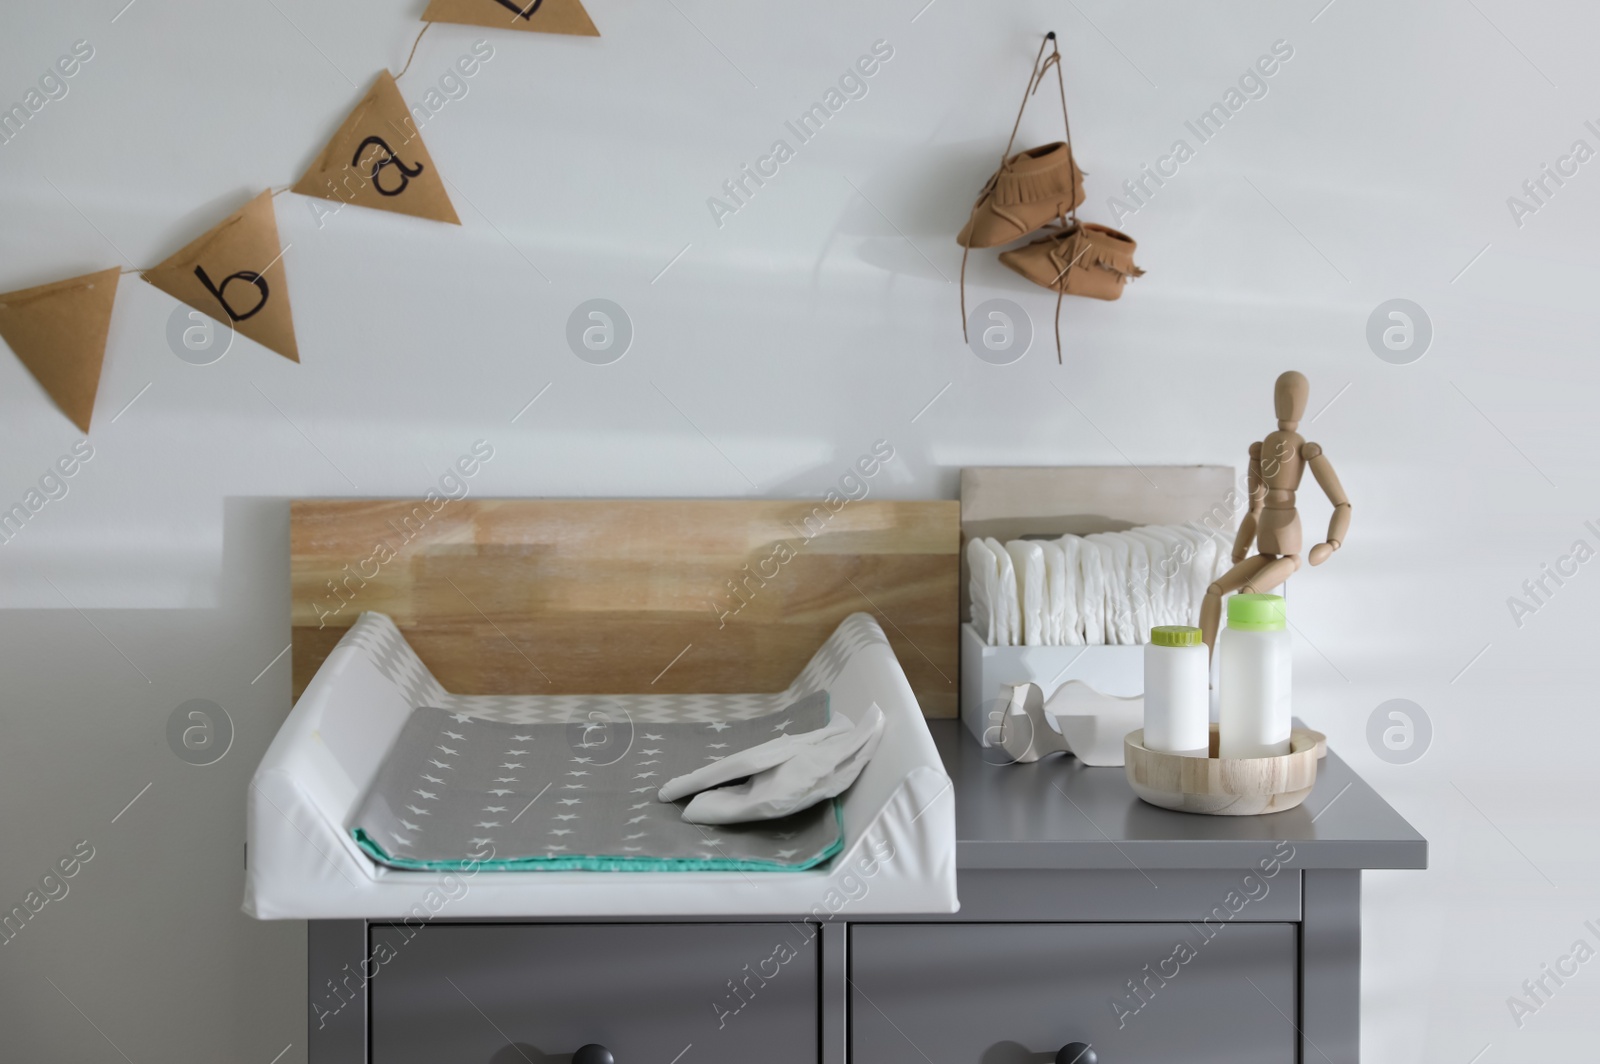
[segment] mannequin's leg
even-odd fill
[[[1237,590],[1242,593],[1268,593],[1284,584],[1301,565],[1301,557],[1297,554],[1290,554],[1279,557],[1261,570]]]
[[[1201,610],[1201,620],[1202,638],[1208,648],[1214,649],[1215,639],[1221,619],[1221,602],[1224,595],[1241,590],[1251,584],[1252,579],[1283,559],[1268,555],[1256,555],[1247,558],[1222,575],[1207,588]],[[1286,574],[1270,586],[1274,586],[1286,578]]]
[[[1267,593],[1283,584],[1301,566],[1301,557],[1295,553],[1278,557],[1259,555],[1245,560],[1220,578],[1208,588],[1202,607],[1202,632],[1208,646],[1214,650],[1214,642],[1220,619],[1222,596],[1230,592],[1251,593]]]

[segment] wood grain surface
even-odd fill
[[[1212,815],[1257,815],[1291,809],[1301,804],[1314,787],[1321,757],[1326,755],[1326,739],[1322,733],[1297,727],[1291,731],[1289,754],[1257,758],[1218,758],[1218,725],[1210,725],[1210,757],[1183,756],[1146,748],[1143,728],[1129,733],[1124,740],[1126,777],[1136,794],[1143,800],[1171,810]]]
[[[291,566],[294,693],[297,697],[343,633],[365,609],[388,613],[447,690],[466,694],[771,692],[785,688],[844,616],[864,610],[883,626],[926,715],[943,718],[957,714],[959,504],[954,501],[846,501],[836,511],[820,500],[441,500],[296,500],[291,503]]]

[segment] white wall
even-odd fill
[[[87,467],[0,554],[0,901],[8,908],[81,839],[96,855],[17,938],[0,949],[0,1022],[10,1058],[140,1061],[300,1061],[304,1053],[303,925],[257,924],[239,914],[245,781],[288,706],[287,601],[286,496],[420,493],[477,438],[496,448],[473,490],[488,495],[813,495],[879,436],[899,451],[878,490],[896,497],[950,496],[962,464],[1243,462],[1245,444],[1271,428],[1271,379],[1292,366],[1314,382],[1309,435],[1325,444],[1356,504],[1348,548],[1294,581],[1299,709],[1431,842],[1431,870],[1366,876],[1364,1049],[1370,1061],[1592,1061],[1600,966],[1585,967],[1518,1029],[1505,1001],[1600,919],[1593,777],[1596,576],[1581,570],[1518,627],[1506,601],[1600,519],[1594,452],[1600,162],[1591,162],[1518,226],[1505,200],[1580,137],[1599,149],[1594,9],[1576,3],[1311,1],[1216,4],[937,0],[811,4],[587,0],[599,41],[434,27],[400,87],[415,102],[476,39],[490,38],[495,56],[423,130],[464,222],[460,229],[350,208],[318,227],[307,199],[277,197],[302,365],[243,341],[210,367],[180,362],[164,340],[172,300],[130,275],[118,295]],[[162,258],[263,187],[290,184],[380,68],[403,62],[422,2],[218,4],[181,0],[101,0],[89,5],[9,5],[0,20],[0,102],[9,103],[79,38],[96,55],[0,154],[0,290]],[[954,232],[1001,150],[1040,30],[1060,30],[1090,218],[1110,220],[1107,196],[1157,157],[1277,39],[1294,58],[1126,224],[1148,274],[1118,303],[1068,302],[1061,367],[1048,334],[1053,298],[976,253],[968,304],[1001,295],[1027,306],[1041,335],[1025,359],[1004,368],[981,363],[959,339]],[[880,38],[894,58],[746,207],[717,227],[705,201]],[[10,505],[79,437],[14,359],[0,356],[0,502]],[[579,361],[563,341],[568,312],[596,295],[624,305],[638,333],[628,356],[604,368]],[[238,729],[229,755],[207,768],[184,764],[167,748],[167,717],[192,697],[221,703]],[[1363,338],[1369,312],[1395,296],[1420,302],[1436,329],[1428,354],[1410,366],[1380,362]],[[1410,766],[1380,762],[1364,739],[1368,714],[1391,697],[1415,700],[1433,720],[1433,749]],[[1022,141],[1053,139],[1058,127],[1043,93]],[[1314,489],[1304,510],[1313,530],[1328,516]]]

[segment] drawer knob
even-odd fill
[[[571,1064],[615,1064],[615,1057],[610,1051],[600,1044],[587,1044],[578,1049],[571,1058]]]
[[[1088,1043],[1078,1042],[1071,1042],[1058,1051],[1055,1058],[1056,1064],[1097,1064],[1097,1055]]]

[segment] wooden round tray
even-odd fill
[[[1271,757],[1243,759],[1217,758],[1218,740],[1217,725],[1211,725],[1209,758],[1183,756],[1146,749],[1142,728],[1129,733],[1124,739],[1126,776],[1136,795],[1148,803],[1172,810],[1211,815],[1257,815],[1296,808],[1309,795],[1315,783],[1319,759],[1326,754],[1325,735],[1308,729],[1294,729],[1290,738],[1290,754]]]

